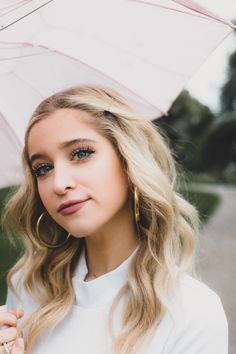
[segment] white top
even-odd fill
[[[111,354],[109,332],[108,334],[107,318],[110,306],[116,294],[128,279],[128,267],[136,249],[127,259],[114,270],[88,282],[83,281],[88,270],[84,250],[81,256],[73,280],[76,297],[76,301],[70,314],[57,326],[55,330],[42,335],[33,349],[32,354],[70,354],[74,353],[85,354]],[[219,296],[206,285],[185,273],[180,283],[180,287],[171,300],[171,314],[167,312],[157,329],[151,342],[144,354],[228,354],[228,325],[224,310]],[[18,301],[8,288],[7,309],[25,309],[25,319],[37,306],[27,292],[22,291],[21,295],[22,303]],[[120,327],[122,300],[114,315],[114,324],[116,332]]]

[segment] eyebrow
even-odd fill
[[[87,138],[77,138],[79,139],[74,139],[69,141],[63,142],[59,144],[59,149],[62,150],[67,148],[77,143],[87,143],[85,142],[98,143],[95,140]],[[42,159],[48,156],[38,153],[36,153],[31,156],[29,160],[31,164],[36,160],[38,159]]]

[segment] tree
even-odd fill
[[[221,90],[220,100],[221,102],[221,114],[223,114],[227,112],[232,112],[236,110],[236,52],[232,53],[229,59],[228,69],[227,80]]]
[[[190,95],[188,91],[184,90],[175,101],[168,113],[168,115],[154,121],[154,123],[162,129],[169,138],[170,145],[178,162],[184,165],[185,168],[194,171],[199,170],[201,163],[200,159],[202,155],[201,152],[201,146],[207,133],[215,119],[215,117],[208,107],[203,105],[197,100]]]
[[[236,164],[236,112],[228,113],[227,120],[217,123],[212,129],[209,133],[206,140],[202,150],[203,154],[202,159],[204,169],[210,172],[217,173],[220,178],[223,179],[225,171],[229,165]]]

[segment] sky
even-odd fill
[[[196,73],[189,82],[186,88],[190,93],[194,97],[204,104],[209,106],[210,109],[215,113],[217,113],[219,109],[219,101],[220,89],[226,80],[227,66],[229,55],[236,50],[236,34],[232,33],[220,44]],[[236,0],[196,0],[196,2],[220,15],[222,17],[228,20],[236,20]]]

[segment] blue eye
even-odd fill
[[[45,164],[46,165],[42,165],[37,168],[33,169],[35,176],[38,177],[45,175],[46,173],[50,171],[50,166]]]
[[[77,157],[79,161],[80,160],[84,160],[90,157],[91,154],[94,153],[94,150],[92,150],[89,148],[78,148],[80,149],[73,150],[71,154],[71,156],[72,158]]]
[[[71,159],[77,161],[87,160],[95,151],[93,150],[89,147],[85,147],[81,148],[78,148],[72,151],[72,152],[70,155]],[[50,165],[46,164],[43,164],[39,165],[34,168],[33,169],[34,174],[37,178],[40,177],[44,176],[49,172],[52,167]]]

